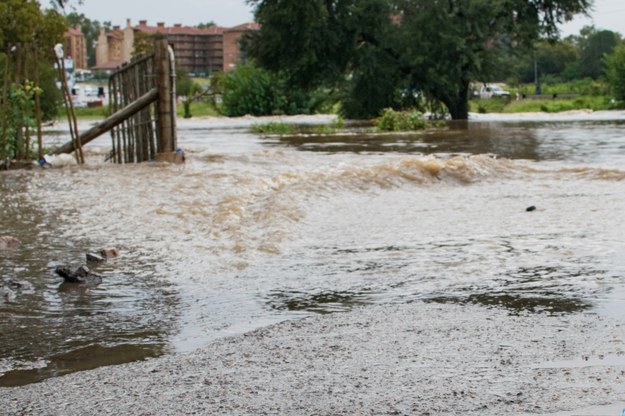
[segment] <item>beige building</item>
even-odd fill
[[[75,69],[88,69],[87,60],[87,51],[85,37],[79,25],[74,28],[70,28],[64,35],[64,41],[65,45],[64,48],[65,56],[73,59]]]
[[[91,69],[98,70],[113,70],[125,62],[131,61],[134,42],[134,35],[135,31],[128,18],[126,27],[122,30],[119,26],[115,26],[112,31],[107,32],[102,26],[100,32],[96,45],[96,65]]]
[[[134,42],[139,32],[149,35],[160,33],[166,36],[175,52],[177,65],[191,74],[205,76],[215,72],[228,71],[232,70],[236,65],[244,60],[241,54],[239,40],[246,30],[257,30],[259,26],[253,22],[228,29],[216,26],[203,29],[176,24],[172,26],[167,26],[162,22],[153,27],[145,20],[141,20],[138,25],[133,27],[129,19],[126,26],[123,30],[117,27],[108,32],[102,29],[96,45],[96,64],[92,69],[99,70],[112,70],[131,59]]]
[[[135,30],[149,35],[160,33],[166,36],[175,53],[177,65],[190,73],[202,76],[206,76],[214,72],[222,71],[223,67],[223,28],[215,26],[209,28],[203,29],[176,24],[169,27],[160,21],[156,26],[149,26],[146,20],[141,20]]]

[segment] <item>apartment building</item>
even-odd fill
[[[259,26],[253,23],[242,25],[232,28],[226,28],[215,26],[203,29],[178,24],[167,26],[161,22],[155,26],[149,25],[146,20],[141,20],[137,26],[132,26],[129,19],[126,26],[123,30],[117,27],[108,32],[102,30],[96,46],[96,65],[91,69],[98,70],[112,70],[131,59],[134,44],[140,33],[148,35],[153,35],[159,33],[165,35],[175,52],[178,67],[193,75],[202,76],[207,76],[215,72],[230,71],[243,59],[238,41],[246,30],[257,30]]]
[[[79,25],[77,26],[68,30],[64,35],[64,48],[65,56],[73,59],[75,69],[88,69],[87,60],[87,51],[85,37]]]
[[[125,62],[131,60],[135,37],[134,36],[135,30],[132,26],[129,18],[125,28],[121,30],[120,26],[114,26],[112,30],[107,32],[104,27],[101,27],[99,36],[96,42],[96,65],[91,69],[98,70],[105,70],[103,71],[113,70]]]
[[[224,30],[223,35],[223,71],[227,72],[233,70],[237,64],[245,62],[245,56],[243,56],[240,45],[240,40],[245,33],[249,31],[259,30],[260,26],[256,23],[247,23],[235,27]]]

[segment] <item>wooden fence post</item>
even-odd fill
[[[176,152],[175,101],[175,85],[173,81],[175,76],[172,72],[172,66],[170,60],[169,46],[166,39],[163,35],[155,40],[155,59],[156,81],[158,90],[157,113],[157,133],[158,143],[157,150],[158,152],[156,160],[170,161],[174,162],[176,158]]]

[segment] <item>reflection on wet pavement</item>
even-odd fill
[[[268,296],[267,303],[272,309],[281,310],[287,310],[293,312],[303,311],[321,314],[325,314],[348,311],[358,306],[362,306],[370,302],[366,293],[336,292],[325,292],[313,294],[312,293],[284,292],[272,291]]]

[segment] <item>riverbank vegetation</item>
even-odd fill
[[[44,120],[52,118],[56,115],[60,94],[55,84],[56,79],[53,67],[56,60],[53,47],[62,40],[67,26],[65,18],[54,10],[42,11],[38,2],[31,0],[7,0],[0,3],[0,157],[0,169],[8,167],[10,160],[29,160],[34,157],[42,158],[43,150],[41,127]]]
[[[317,0],[309,2],[287,2],[279,7],[265,0],[250,0],[256,7],[256,19],[262,29],[247,34],[241,42],[247,61],[228,73],[217,73],[206,79],[186,78],[183,86],[178,88],[180,98],[179,115],[183,117],[215,115],[227,116],[337,113],[346,118],[372,120],[381,117],[385,109],[449,115],[455,119],[467,118],[469,112],[515,112],[538,111],[554,112],[577,109],[606,110],[624,107],[625,87],[619,96],[619,81],[625,78],[625,64],[620,70],[619,61],[625,61],[625,51],[622,57],[615,53],[623,42],[621,34],[591,26],[583,28],[579,34],[561,38],[558,32],[558,23],[588,10],[590,2],[586,0],[563,0],[533,3],[521,0],[492,2],[486,7],[479,2],[460,3],[454,0],[445,9],[427,1],[340,0],[331,4]],[[509,100],[480,99],[472,88],[500,82],[511,94]],[[514,23],[510,21],[510,8],[516,10]]]
[[[586,27],[578,35],[560,39],[553,19],[565,17],[564,10],[574,13],[585,10],[586,2],[562,2],[558,6],[542,5],[538,14],[544,24],[539,28],[529,21],[522,34],[486,12],[497,23],[490,30],[505,35],[507,40],[491,45],[485,50],[478,45],[466,44],[466,32],[467,13],[476,18],[469,26],[483,24],[478,5],[466,11],[434,9],[419,2],[397,5],[402,11],[401,18],[384,18],[395,15],[386,9],[388,2],[372,0],[365,5],[343,0],[332,10],[325,10],[326,4],[299,5],[293,4],[279,10],[264,1],[253,1],[258,5],[257,18],[263,29],[246,36],[243,44],[249,59],[230,73],[217,74],[203,84],[211,93],[210,102],[215,112],[226,116],[300,114],[336,112],[348,118],[373,119],[380,117],[387,107],[399,112],[415,110],[424,113],[449,114],[454,118],[466,118],[469,111],[484,112],[564,111],[574,109],[602,110],[620,108],[622,102],[615,93],[614,82],[619,76],[608,77],[609,57],[622,40],[618,33]],[[496,82],[504,82],[513,99],[507,101],[476,99],[470,87]],[[281,36],[285,26],[280,24],[289,19],[301,22],[293,36]],[[467,61],[467,68],[457,72],[458,61]],[[463,44],[462,50],[471,56],[458,55],[458,42]],[[310,45],[310,49],[293,47],[296,43]],[[439,34],[434,28],[446,27],[446,34]],[[354,50],[353,39],[360,39],[359,46]],[[516,96],[533,98],[529,100],[515,100]],[[416,44],[424,47],[412,49]]]
[[[587,96],[581,96],[576,98],[552,98],[536,99],[514,100],[499,99],[479,100],[471,100],[470,105],[471,112],[480,113],[515,113],[538,112],[554,113],[566,111],[579,110],[588,110],[595,111],[614,110],[618,108],[617,103],[613,100],[607,97],[601,96],[597,97]]]
[[[587,10],[591,2],[584,0],[562,0],[550,2],[528,2],[524,0],[483,2],[465,2],[451,1],[445,8],[436,2],[425,1],[343,0],[329,3],[322,1],[276,3],[263,0],[251,0],[256,7],[256,19],[262,29],[249,34],[244,44],[246,53],[258,66],[281,78],[286,102],[295,102],[320,90],[329,90],[341,104],[341,112],[348,118],[371,118],[379,116],[383,109],[392,108],[396,110],[441,108],[455,119],[468,118],[469,85],[476,80],[485,81],[501,79],[502,61],[507,56],[519,57],[522,52],[529,53],[541,36],[554,36],[557,32],[557,23]]]
[[[319,124],[304,126],[282,122],[272,122],[256,124],[249,129],[251,133],[262,135],[286,135],[303,134],[326,135],[339,133],[345,126],[345,121],[341,116],[335,118],[331,124]]]

